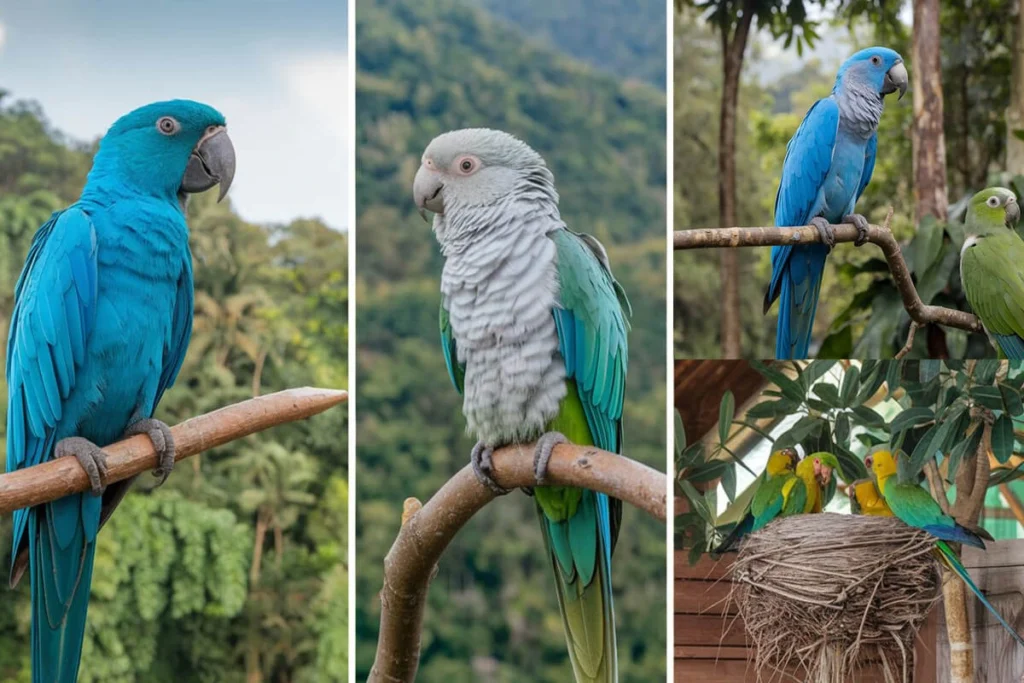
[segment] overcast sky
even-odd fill
[[[347,13],[345,0],[220,0],[211,3],[200,0],[97,0],[86,3],[75,0],[0,0],[0,88],[10,90],[14,98],[38,100],[55,127],[76,138],[87,141],[100,137],[116,118],[137,106],[160,99],[185,98],[203,101],[224,112],[239,160],[230,196],[241,216],[256,222],[285,222],[297,217],[320,217],[333,228],[346,228],[348,193]]]

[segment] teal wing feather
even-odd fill
[[[55,215],[37,232],[15,290],[15,304],[9,331],[7,372],[8,392],[7,437],[7,470],[12,471],[36,465],[52,456],[58,425],[64,417],[64,404],[86,359],[86,342],[94,326],[97,301],[96,235],[91,221],[81,210],[71,209]],[[28,565],[31,575],[33,683],[73,683],[77,675],[84,632],[101,499],[88,494],[74,494],[46,504],[14,512],[12,584],[19,580]]]
[[[1019,645],[1024,646],[1024,639],[1002,616],[988,600],[972,579],[967,570],[962,564],[954,551],[943,541],[938,540],[936,546],[950,568],[956,573],[971,591],[994,616],[1003,627],[1016,641]]]
[[[629,305],[623,288],[614,280],[603,245],[592,237],[560,229],[549,234],[557,249],[559,301],[553,313],[559,338],[559,346],[568,378],[574,382],[594,445],[611,452],[622,452],[621,421],[628,361],[627,341]],[[575,677],[579,683],[613,682],[617,680],[617,661],[611,579],[611,555],[616,543],[621,519],[621,501],[591,491],[567,492],[565,497],[580,496],[574,515],[560,521],[549,519],[538,506],[541,525],[556,577],[556,588]],[[572,555],[568,573],[557,551],[567,540]]]
[[[787,496],[781,512],[781,516],[790,516],[804,513],[807,502],[808,494],[806,484],[800,478],[794,476],[792,485]]]
[[[449,376],[458,393],[463,394],[465,367],[458,360],[456,342],[453,334],[448,311],[442,301],[439,311],[439,323],[442,348]]]

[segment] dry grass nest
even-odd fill
[[[756,667],[759,681],[790,681],[794,670],[804,680],[816,683],[842,683],[855,679],[858,668],[879,663],[889,681],[907,683],[912,678],[914,639],[927,614],[941,596],[941,571],[932,551],[935,540],[922,531],[910,528],[896,519],[824,513],[783,518],[747,538],[734,565],[732,600],[736,601],[752,643],[756,646]]]

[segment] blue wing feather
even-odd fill
[[[775,225],[781,227],[807,225],[824,207],[823,185],[830,169],[835,148],[839,119],[839,106],[831,96],[818,101],[810,109],[788,145],[775,206]],[[824,244],[773,247],[771,254],[773,272],[764,302],[764,309],[766,313],[775,300],[781,298],[777,330],[776,353],[777,358],[806,358],[827,248]]]

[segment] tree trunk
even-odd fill
[[[1012,58],[1011,92],[1010,103],[1006,113],[1007,136],[1006,149],[1006,170],[1013,175],[1024,174],[1024,141],[1014,135],[1014,130],[1024,130],[1024,7],[1018,10],[1017,27]]]
[[[257,513],[257,518],[254,542],[252,561],[250,569],[250,587],[253,588],[257,585],[260,579],[263,548],[268,525],[267,519],[261,508]]]
[[[913,64],[916,75],[913,91],[914,126],[913,139],[914,190],[916,210],[915,214],[918,222],[930,214],[943,221],[947,218],[948,199],[947,194],[946,157],[943,123],[943,99],[941,78],[939,8],[939,0],[913,0]]]
[[[731,37],[729,27],[723,26],[721,30],[723,65],[723,87],[720,112],[719,147],[719,195],[720,225],[724,227],[736,227],[736,180],[735,157],[736,135],[736,116],[743,59],[753,16],[751,8],[752,3],[748,0],[744,4]],[[722,358],[739,358],[741,354],[740,285],[739,249],[722,249],[720,273],[723,300],[722,305],[721,328]]]

